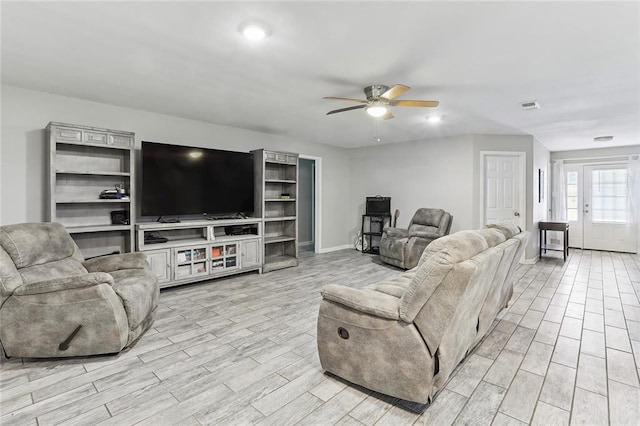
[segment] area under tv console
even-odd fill
[[[136,224],[137,250],[145,253],[153,271],[156,275],[161,288],[169,287],[255,270],[262,274],[263,242],[262,218],[246,218],[248,219],[206,220],[189,221],[174,223],[162,223],[152,222]]]

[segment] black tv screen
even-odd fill
[[[227,215],[239,213],[252,213],[254,200],[254,180],[252,155],[247,153],[182,146],[142,141],[142,191],[141,214],[145,216],[216,215]]]

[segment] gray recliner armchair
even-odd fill
[[[379,244],[380,256],[381,260],[389,264],[405,269],[410,269],[416,266],[426,246],[434,240],[441,237],[449,234],[453,218],[451,214],[441,209],[421,208],[416,211],[410,222],[408,229],[394,228],[385,228]]]
[[[7,356],[39,358],[81,356],[119,352],[133,343],[152,325],[159,297],[159,289],[155,275],[151,272],[144,253],[130,253],[99,257],[85,261],[78,247],[62,225],[55,223],[28,223],[0,227],[0,340]]]

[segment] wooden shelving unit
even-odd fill
[[[255,215],[263,220],[264,226],[264,257],[263,271],[266,272],[298,265],[297,225],[298,209],[298,154],[283,152],[277,152],[260,149],[252,152],[254,156],[256,187],[255,205]]]
[[[49,220],[63,224],[75,240],[85,257],[89,257],[118,252],[122,253],[134,251],[135,199],[134,146],[135,134],[130,132],[63,123],[52,122],[46,127],[49,145]],[[117,199],[99,199],[100,193],[106,189],[115,189],[116,185],[125,188],[128,198]],[[125,211],[129,218],[128,224],[112,224],[111,211]]]

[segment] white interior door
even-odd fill
[[[524,179],[524,164],[522,155],[515,154],[511,155],[484,155],[484,204],[485,208],[484,223],[508,223],[517,225],[524,229],[524,193],[523,189]]]
[[[635,225],[629,216],[628,172],[626,163],[618,165],[602,165],[584,166],[584,180],[583,228],[584,248],[589,249],[628,252],[636,252],[636,234]]]

